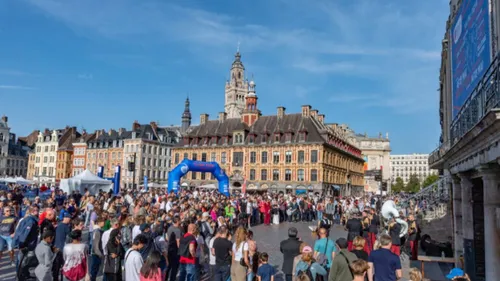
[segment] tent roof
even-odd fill
[[[95,175],[91,172],[88,170],[86,170],[81,173],[77,175],[70,179],[76,180],[80,180],[83,182],[87,182],[98,183],[107,184],[111,183],[111,181],[103,179]]]

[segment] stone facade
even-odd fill
[[[10,129],[8,126],[8,118],[4,115],[0,120],[0,177],[3,176],[7,176],[7,161],[8,155],[9,139]]]
[[[461,5],[470,1],[451,0],[450,5],[450,15],[446,24],[446,32],[442,41],[441,66],[439,79],[440,85],[440,119],[441,129],[440,146],[429,156],[429,163],[432,169],[439,169],[442,176],[450,178],[448,188],[452,194],[453,226],[455,258],[458,266],[462,256],[464,261],[464,269],[473,280],[483,280],[490,281],[497,280],[500,275],[500,257],[495,246],[500,244],[500,189],[500,91],[498,87],[500,71],[498,61],[498,48],[500,41],[497,30],[500,30],[500,23],[497,19],[500,14],[499,1],[489,1],[491,21],[489,25],[491,32],[491,42],[483,42],[490,45],[494,59],[492,64],[483,66],[488,70],[478,83],[470,96],[461,108],[457,115],[453,117],[453,82],[456,78],[452,74],[451,47],[452,40],[464,40],[458,37],[452,38],[452,27]],[[472,17],[470,25],[482,24]]]
[[[181,128],[177,127],[160,127],[154,122],[144,125],[134,122],[132,134],[125,141],[124,156],[124,163],[133,162],[135,157],[135,179],[133,171],[128,171],[128,164],[122,172],[122,186],[129,188],[143,184],[144,180],[144,176],[148,176],[148,183],[153,183],[160,184],[165,186],[167,182],[168,174],[171,168],[171,147],[179,141]]]
[[[183,133],[181,142],[173,148],[173,166],[185,159],[213,162],[218,162],[228,175],[232,189],[239,189],[246,183],[248,190],[308,190],[329,193],[339,190],[343,194],[350,194],[353,187],[363,189],[363,160],[360,150],[348,140],[347,135],[342,135],[324,122],[325,116],[307,105],[302,106],[301,112],[289,114],[284,107],[278,107],[276,115],[263,116],[258,108],[255,81],[244,81],[244,67],[240,60],[241,56],[237,53],[231,69],[231,81],[226,84],[226,95],[225,112],[219,113],[219,118],[211,121],[208,114],[200,114],[200,125],[191,126]],[[215,178],[209,174],[188,172],[180,181],[183,186],[198,186],[217,182]],[[190,115],[189,109],[184,109],[183,117]]]
[[[86,168],[87,152],[86,154],[87,148],[87,143],[95,138],[96,134],[88,134],[84,131],[82,135],[79,139],[78,137],[72,144],[73,148],[73,158],[71,172],[72,176],[75,176],[83,172]]]
[[[72,177],[72,173],[73,155],[74,152],[73,147],[73,142],[77,139],[81,137],[81,134],[77,131],[76,127],[68,129],[66,133],[61,137],[60,144],[58,148],[57,155],[56,178],[56,182],[59,183],[61,179],[64,179]]]
[[[38,134],[37,142],[35,143],[34,154],[30,155],[30,161],[29,166],[28,179],[35,181],[36,183],[47,184],[56,184],[57,153],[60,143],[60,141],[64,134],[68,131],[69,127],[68,128],[53,130],[46,129]]]
[[[241,60],[241,55],[238,51],[235,55],[235,59],[232,65],[230,72],[230,80],[227,81],[225,87],[225,104],[224,108],[228,118],[237,118],[241,117],[242,112],[245,107],[245,98],[249,91],[249,84],[248,79],[245,78],[245,69],[243,64]]]
[[[428,162],[429,154],[409,154],[405,155],[390,155],[390,167],[392,174],[392,179],[393,183],[399,176],[403,180],[405,184],[409,181],[411,175],[415,175],[419,178],[420,182],[424,181],[426,177],[434,174],[438,174],[438,171],[430,168]]]
[[[370,137],[367,135],[353,134],[353,142],[361,149],[363,157],[365,161],[364,168],[365,172],[368,171],[380,170],[382,175],[382,182],[387,182],[387,192],[390,192],[391,181],[390,156],[391,151],[390,142],[388,134],[384,137],[380,134],[376,137]],[[364,179],[364,187],[365,191],[375,193],[381,191],[381,181],[376,181],[374,175],[365,174]]]

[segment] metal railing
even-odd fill
[[[455,144],[468,132],[478,124],[481,120],[491,109],[499,106],[500,100],[500,58],[496,56],[481,80],[475,88],[460,110],[457,116],[452,122],[450,129],[450,142],[441,144],[436,150],[432,152],[429,158],[429,164],[432,164],[436,162]]]

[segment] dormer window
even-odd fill
[[[305,142],[306,138],[306,132],[300,132],[299,135],[299,142]]]
[[[254,144],[254,140],[255,136],[253,135],[249,135],[249,144]]]
[[[277,132],[274,136],[274,142],[280,142],[280,134],[278,133]]]
[[[293,133],[286,133],[286,141],[287,143],[291,142],[292,134]]]
[[[228,143],[228,141],[229,137],[227,136],[225,136],[224,139],[224,145],[227,145]]]
[[[204,140],[204,145],[208,145],[209,143],[210,137],[205,137]]]

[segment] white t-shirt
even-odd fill
[[[108,229],[110,230],[105,231],[102,235],[101,239],[103,251],[104,254],[107,255],[107,244],[109,240],[110,234],[113,229]]]
[[[216,259],[215,255],[212,254],[212,250],[214,242],[216,238],[217,237],[214,237],[210,239],[209,246],[209,264],[212,265],[216,265]]]
[[[233,250],[234,256],[234,260],[238,262],[243,258],[243,253],[244,251],[248,251],[248,244],[247,242],[243,242],[243,244],[242,242],[237,250],[236,249],[236,243],[233,243],[232,252]]]
[[[135,237],[139,235],[140,234],[141,234],[140,226],[139,225],[135,225],[132,230],[132,242],[135,238]]]
[[[138,250],[129,249],[126,253],[125,256],[125,280],[128,281],[140,281],[140,271],[143,265],[143,260]]]

